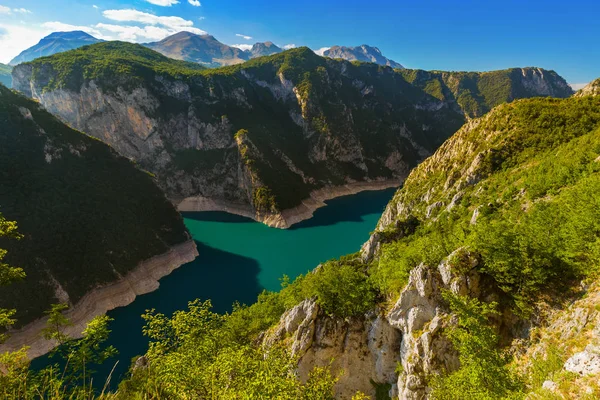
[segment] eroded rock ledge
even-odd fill
[[[248,204],[240,204],[198,196],[185,198],[177,204],[177,209],[182,212],[217,211],[221,211],[246,217],[265,224],[271,227],[277,228],[286,229],[299,222],[312,218],[315,210],[322,207],[326,206],[325,201],[338,197],[355,194],[363,191],[378,190],[382,190],[394,187],[399,187],[401,183],[399,180],[387,180],[383,181],[357,182],[341,186],[326,187],[312,192],[309,198],[303,200],[301,204],[294,208],[285,210],[277,214],[264,214],[258,213]]]
[[[113,309],[128,305],[134,301],[136,297],[156,290],[159,286],[159,280],[182,265],[192,261],[198,256],[196,245],[192,239],[175,246],[167,252],[144,261],[118,281],[93,290],[86,294],[78,303],[71,307],[65,315],[73,324],[64,329],[64,333],[75,338],[81,337],[81,333],[86,327],[87,323],[97,316],[102,315]],[[19,350],[24,346],[29,347],[27,354],[30,359],[46,354],[56,346],[55,342],[47,340],[41,337],[41,330],[45,327],[47,316],[33,322],[18,330],[11,331],[9,339],[0,347],[0,353]]]

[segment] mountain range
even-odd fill
[[[243,50],[237,47],[227,45],[220,42],[212,35],[198,35],[186,31],[182,31],[156,42],[147,43],[143,45],[171,58],[198,63],[209,68],[238,64],[254,58],[275,54],[283,51],[280,47],[269,41],[255,43],[249,50]],[[37,44],[25,50],[8,63],[14,65],[41,57],[50,55],[103,41],[81,31],[72,32],[55,32],[45,37]],[[325,52],[324,56],[349,60],[371,62],[396,68],[403,68],[400,64],[388,59],[382,55],[379,49],[365,45],[357,47],[346,47],[334,46]]]
[[[39,57],[47,56],[77,48],[86,45],[97,43],[102,41],[82,31],[71,31],[69,32],[55,32],[41,39],[39,43],[23,51],[9,62],[9,65],[16,65],[20,63],[30,61]]]
[[[160,186],[171,200],[183,210],[192,210],[214,204],[233,207],[246,215],[273,226],[287,227],[311,211],[306,202],[316,190],[359,182],[377,184],[404,179],[408,171],[433,152],[469,118],[476,117],[497,105],[517,98],[543,96],[567,97],[573,92],[557,73],[540,69],[515,69],[485,73],[429,73],[424,71],[383,69],[372,63],[355,64],[343,60],[320,57],[308,48],[298,48],[228,67],[206,70],[189,67],[196,64],[172,60],[140,45],[121,42],[105,42],[19,65],[13,70],[13,87],[37,99],[49,110],[74,127],[102,140],[156,175]]]

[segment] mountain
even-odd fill
[[[576,93],[575,96],[581,97],[586,96],[593,95],[595,96],[600,95],[600,79],[596,79],[587,85]]]
[[[81,31],[73,31],[69,32],[55,32],[41,39],[38,44],[27,49],[22,52],[10,61],[9,65],[16,65],[20,63],[30,61],[38,57],[47,56],[77,48],[86,45],[97,43],[103,41]]]
[[[148,43],[145,46],[173,59],[182,60],[199,63],[208,67],[217,67],[225,65],[231,65],[244,62],[248,59],[247,53],[240,49],[223,44],[210,35],[198,35],[188,32],[182,31],[166,38],[158,42]]]
[[[262,43],[255,43],[249,51],[249,58],[254,58],[271,55],[282,52],[283,50],[271,42],[269,41]]]
[[[0,62],[0,84],[4,85],[8,87],[12,87],[12,67],[8,65],[2,64]]]
[[[376,47],[372,47],[368,45],[363,45],[354,47],[338,46],[334,46],[324,51],[323,55],[326,57],[343,59],[349,61],[354,61],[371,62],[376,64],[389,66],[395,69],[403,69],[404,67],[400,64],[383,56],[380,50]]]
[[[102,43],[21,65],[13,70],[13,86],[28,96],[35,96],[48,110],[73,126],[105,142],[156,175],[160,186],[180,210],[228,209],[274,226],[285,227],[308,217],[326,198],[363,189],[399,185],[411,169],[434,151],[466,121],[465,110],[449,91],[445,97],[438,98],[408,81],[403,73],[371,63],[357,64],[318,56],[305,47],[251,60],[243,64],[211,70],[195,70],[180,61],[170,60],[142,46],[126,43]],[[564,79],[549,71],[522,69],[519,76],[531,90],[514,95],[543,96],[548,85],[559,85]],[[509,90],[513,82],[501,73],[497,90]],[[499,97],[486,100],[478,109],[493,106],[509,98]],[[475,96],[474,102],[485,100]]]
[[[405,69],[399,72],[405,77],[405,79],[434,97],[444,101],[454,101],[470,117],[477,117],[483,115],[499,104],[521,98],[544,96],[563,98],[568,97],[573,94],[572,88],[555,72],[531,67],[529,68],[514,68],[498,71],[482,72],[453,72],[414,70]]]
[[[9,251],[3,262],[23,268],[27,275],[25,279],[2,288],[0,292],[0,308],[18,309],[16,317],[20,325],[41,317],[51,304],[62,302],[72,305],[77,329],[93,316],[118,306],[130,303],[136,296],[157,287],[156,278],[193,259],[195,251],[181,217],[156,185],[150,175],[103,143],[68,127],[46,111],[36,102],[19,95],[0,84],[0,212],[8,221],[16,221],[23,238],[19,240],[0,238],[0,248]],[[153,273],[143,270],[150,266],[144,262],[152,258]]]

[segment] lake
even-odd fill
[[[285,274],[292,279],[313,269],[321,262],[357,251],[369,237],[386,205],[397,189],[379,191],[368,191],[327,201],[327,206],[316,210],[313,218],[297,224],[286,230],[271,228],[246,218],[220,212],[183,213],[185,223],[197,244],[199,255],[194,261],[181,267],[160,281],[160,288],[154,292],[138,297],[132,304],[107,313],[114,319],[109,327],[112,331],[109,342],[119,350],[118,364],[113,375],[112,382],[114,387],[127,371],[133,357],[145,353],[148,341],[142,334],[143,321],[141,316],[147,309],[155,309],[159,312],[169,315],[178,310],[186,309],[188,302],[198,298],[203,300],[211,299],[215,312],[229,312],[234,301],[251,305],[263,289],[275,291],[280,289],[280,278]],[[102,384],[115,362],[108,361],[110,365],[103,366],[96,377],[97,384]],[[33,361],[33,366],[38,368],[48,363],[47,356]]]

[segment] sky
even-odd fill
[[[384,55],[410,68],[462,71],[483,71],[516,67],[535,66],[555,70],[572,84],[584,84],[600,76],[600,0],[558,0],[395,0],[298,0],[294,1],[248,0],[0,0],[0,62],[6,63],[23,50],[35,44],[44,36],[54,31],[83,30],[99,38],[110,40],[123,40],[141,43],[155,41],[182,30],[200,34],[210,33],[223,43],[245,47],[260,41],[271,41],[282,47],[307,46],[315,50],[337,45],[353,46],[367,44],[378,47]]]

